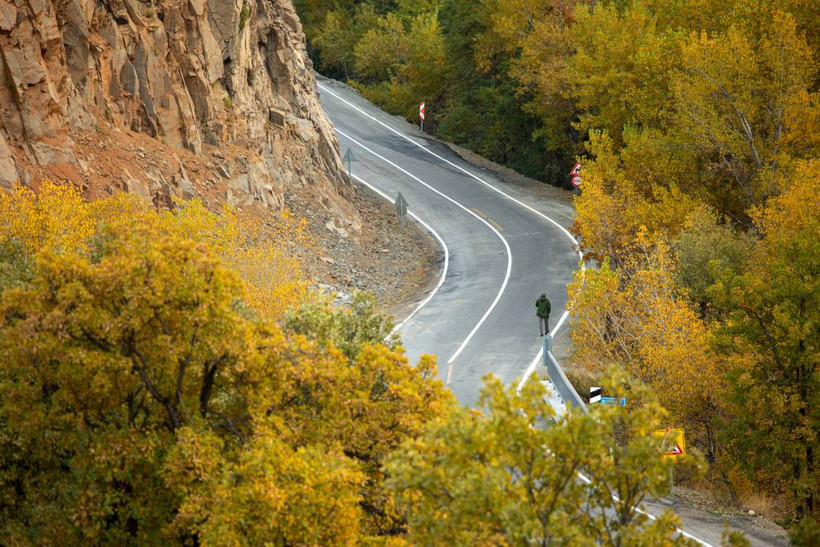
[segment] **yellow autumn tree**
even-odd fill
[[[359,490],[364,479],[356,464],[337,451],[328,451],[316,446],[294,448],[274,433],[262,430],[258,432],[236,461],[225,465],[206,480],[205,485],[193,485],[197,494],[178,516],[177,526],[189,519],[203,545],[247,544],[356,545],[361,540],[360,527]],[[185,472],[191,461],[181,457],[200,455],[186,447],[172,457],[173,465],[166,470]]]
[[[296,218],[286,210],[264,222],[226,206],[217,214],[208,210],[200,200],[179,203],[175,210],[155,210],[133,196],[122,194],[91,203],[96,221],[104,228],[152,231],[177,234],[182,237],[203,243],[215,250],[228,266],[239,274],[246,284],[245,302],[255,310],[269,318],[282,319],[288,310],[298,307],[306,295],[308,281],[301,257],[310,252],[313,246],[304,220]]]
[[[87,251],[89,242],[96,228],[90,206],[72,186],[67,184],[58,184],[47,180],[42,183],[37,192],[29,188],[17,185],[9,192],[0,191],[0,238],[10,238],[19,241],[28,253],[37,253],[45,249],[52,249],[60,252]]]
[[[618,155],[613,141],[606,133],[593,131],[587,146],[594,159],[585,164],[583,192],[573,200],[578,214],[572,228],[579,236],[587,257],[601,260],[608,258],[624,269],[631,263],[633,255],[643,255],[644,251],[639,243],[639,232],[649,232],[655,237],[673,238],[690,225],[690,213],[700,203],[694,198],[681,191],[674,182],[659,176],[652,178],[651,173],[645,173],[641,166],[647,158],[641,153]],[[643,133],[628,134],[630,150],[639,150],[644,143]]]
[[[175,210],[156,210],[134,195],[120,194],[88,203],[74,186],[46,181],[35,191],[21,186],[15,187],[10,193],[0,192],[0,239],[8,244],[19,243],[27,255],[35,256],[46,251],[90,253],[114,232],[137,231],[144,233],[172,234],[208,245],[234,270],[240,275],[246,284],[246,303],[259,313],[274,319],[282,319],[288,310],[299,306],[306,294],[308,281],[302,258],[313,247],[304,220],[296,218],[287,210],[265,221],[241,213],[226,206],[219,214],[209,211],[199,200],[180,202]]]
[[[400,347],[382,345],[386,322],[369,306],[317,312],[320,317],[284,331],[263,314],[247,313],[248,285],[235,270],[231,241],[256,243],[228,217],[220,217],[193,203],[191,212],[159,213],[127,197],[94,203],[89,213],[97,230],[86,242],[87,251],[65,252],[62,247],[35,247],[33,273],[0,294],[0,455],[0,538],[19,544],[157,543],[254,544],[356,544],[369,537],[400,534],[404,522],[384,484],[383,457],[406,439],[419,435],[426,423],[452,406],[452,397],[435,377],[435,361],[425,357],[417,368],[409,366]],[[346,328],[333,330],[338,314],[344,314]],[[26,201],[36,210],[37,196]]]
[[[612,269],[606,259],[599,270],[589,269],[575,273],[575,282],[569,286],[570,308],[573,319],[572,335],[575,361],[588,370],[600,373],[612,365],[618,365],[634,377],[652,388],[677,424],[684,426],[711,461],[715,459],[718,449],[715,429],[724,388],[724,378],[717,359],[709,351],[709,328],[697,316],[686,301],[678,295],[673,262],[668,248],[660,239],[652,240],[646,232],[640,232],[634,243],[635,252],[624,266],[625,270]]]
[[[819,149],[805,150],[802,145],[817,141],[812,134],[817,129],[795,121],[816,120],[814,100],[806,98],[817,76],[816,61],[792,14],[775,8],[770,14],[751,23],[730,25],[723,34],[715,36],[696,31],[682,47],[681,67],[675,71],[673,88],[679,114],[675,126],[685,138],[685,142],[696,149],[714,181],[731,187],[730,193],[716,188],[717,206],[736,215],[742,215],[750,206],[759,205],[780,191],[778,173],[790,167],[790,161],[806,154],[816,155]],[[796,148],[787,145],[800,143]]]
[[[6,291],[0,305],[1,353],[0,381],[3,446],[3,536],[18,542],[70,543],[139,541],[150,542],[173,513],[177,498],[158,486],[163,451],[183,426],[205,431],[241,417],[241,399],[236,398],[238,364],[248,367],[256,350],[252,325],[238,316],[233,304],[241,295],[241,281],[215,259],[213,253],[190,241],[138,234],[108,240],[95,262],[76,254],[45,251],[38,260],[36,276],[29,286]],[[244,427],[225,436],[224,441],[238,443]]]
[[[639,510],[646,497],[662,495],[670,488],[671,459],[662,457],[650,432],[663,424],[665,413],[645,387],[632,381],[631,390],[642,403],[623,407],[593,407],[589,415],[577,414],[556,418],[546,399],[542,382],[530,381],[521,390],[503,386],[499,380],[487,376],[480,398],[480,410],[457,409],[430,423],[421,438],[406,441],[389,459],[389,486],[408,515],[409,538],[414,544],[491,545],[557,544],[646,545],[689,545],[691,541],[675,533],[677,518],[669,511],[652,521]],[[609,391],[622,391],[626,383],[623,373],[616,373],[604,384]],[[691,453],[684,458],[697,469],[701,467],[698,457]]]
[[[624,144],[623,135],[624,129],[631,124],[643,128],[662,128],[669,123],[674,113],[674,101],[670,100],[670,70],[679,66],[678,33],[663,32],[658,27],[658,15],[640,3],[630,3],[627,9],[616,3],[593,3],[593,8],[579,6],[573,13],[574,19],[569,34],[575,52],[568,60],[564,73],[567,83],[565,91],[580,113],[576,126],[583,134],[592,129],[607,130],[618,148]]]
[[[287,329],[295,333],[293,348],[281,348],[282,356],[273,372],[275,391],[267,396],[259,410],[260,420],[266,420],[272,410],[281,431],[296,444],[306,443],[311,439],[320,438],[339,446],[345,454],[359,463],[367,478],[362,490],[362,506],[365,517],[363,529],[369,535],[394,536],[405,528],[404,515],[396,508],[393,496],[384,490],[384,460],[403,440],[419,436],[428,421],[446,412],[454,403],[452,395],[436,379],[435,357],[423,356],[415,367],[407,367],[401,347],[388,348],[383,342],[392,324],[376,310],[374,300],[357,294],[350,308],[336,308],[324,303],[308,303],[287,322]],[[334,351],[317,353],[316,344],[333,346]]]

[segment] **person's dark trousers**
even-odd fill
[[[543,336],[546,334],[549,334],[549,317],[539,317],[539,323],[540,335]]]

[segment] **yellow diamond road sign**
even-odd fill
[[[660,438],[660,443],[659,448],[663,456],[679,456],[685,454],[685,442],[684,429],[680,428],[668,428],[660,430],[653,431],[653,436]]]

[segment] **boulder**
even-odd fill
[[[11,150],[4,139],[0,134],[0,186],[7,189],[12,187],[15,183],[19,182],[19,178],[15,160]]]

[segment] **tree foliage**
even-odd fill
[[[631,385],[630,395],[641,401],[629,409],[598,407],[589,416],[577,414],[556,419],[540,382],[529,381],[520,393],[488,376],[480,399],[481,411],[458,408],[439,420],[431,422],[422,437],[407,442],[389,459],[390,486],[408,517],[410,541],[421,544],[513,545],[518,544],[687,544],[687,539],[674,537],[677,520],[670,512],[651,522],[639,509],[648,496],[659,496],[669,490],[673,461],[660,455],[657,439],[650,436],[651,431],[660,427],[665,413],[640,385]],[[609,390],[620,392],[627,388],[623,376],[615,375],[606,383]],[[679,464],[701,466],[695,456]]]
[[[62,230],[58,223],[4,222],[0,248],[4,283],[0,303],[0,537],[13,544],[162,543],[245,544],[355,544],[376,536],[401,532],[403,521],[384,485],[384,458],[401,442],[421,433],[425,423],[447,410],[453,399],[435,378],[435,360],[426,356],[417,367],[410,367],[397,343],[390,348],[381,343],[390,326],[362,296],[353,310],[319,310],[284,329],[252,299],[259,289],[241,259],[261,238],[228,210],[219,217],[193,202],[172,213],[154,211],[124,196],[86,204],[71,187],[46,187],[38,194],[20,190],[1,199],[17,199],[18,208],[8,210],[23,220],[52,213],[40,200],[56,200],[55,215],[72,207],[91,230],[82,238]],[[285,222],[275,225],[291,235],[293,226]],[[259,252],[259,259],[276,260],[278,255]],[[340,316],[348,316],[337,329],[331,326]]]
[[[717,455],[716,421],[721,415],[724,380],[720,361],[710,352],[708,327],[676,292],[673,263],[668,250],[662,242],[650,247],[643,237],[641,241],[647,257],[643,264],[635,267],[626,281],[622,281],[623,272],[612,268],[606,259],[599,270],[577,271],[575,282],[570,286],[571,306],[574,319],[572,335],[576,361],[588,370],[600,373],[612,365],[617,365],[653,389],[671,415],[675,424],[685,427],[691,444],[700,448],[713,463]]]
[[[677,266],[675,270],[676,281],[684,294],[699,310],[701,319],[715,318],[717,310],[709,290],[717,281],[719,277],[729,274],[738,275],[743,269],[754,244],[753,238],[725,222],[721,224],[707,207],[694,210],[691,217],[692,224],[678,236],[673,245],[677,259]]]
[[[384,106],[389,111],[397,113],[411,119],[418,115],[418,103],[425,102],[436,103],[442,93],[440,82],[446,78],[445,44],[440,31],[437,11],[416,14],[401,12],[388,14],[378,19],[375,27],[367,31],[354,47],[357,71],[363,83],[361,88],[365,96]]]
[[[820,479],[816,453],[820,428],[820,382],[818,298],[820,294],[817,257],[820,252],[820,213],[817,206],[820,195],[820,163],[812,161],[800,165],[790,182],[788,191],[771,202],[767,208],[754,210],[753,219],[762,227],[763,237],[757,242],[742,272],[727,271],[710,290],[731,316],[718,328],[716,346],[730,356],[735,365],[730,376],[733,409],[732,420],[726,426],[730,442],[740,457],[741,466],[752,474],[766,472],[784,481],[794,501],[798,519],[816,514]]]
[[[731,185],[742,211],[751,206],[758,205],[779,192],[778,172],[792,160],[802,157],[801,149],[787,145],[791,142],[809,142],[813,137],[801,134],[807,127],[794,124],[790,120],[805,119],[812,108],[805,95],[817,75],[816,62],[792,15],[775,9],[770,17],[761,18],[759,25],[742,27],[733,25],[718,37],[703,33],[694,37],[681,47],[682,65],[675,71],[673,88],[680,118],[676,125],[685,136],[686,142],[695,148],[714,177]]]
[[[58,255],[46,250],[38,259],[35,277],[29,287],[4,292],[1,309],[4,364],[0,381],[4,448],[4,522],[22,527],[5,531],[20,540],[58,542],[62,536],[81,541],[123,542],[129,537],[146,540],[161,530],[153,527],[171,518],[175,500],[160,486],[161,456],[180,428],[223,429],[234,444],[249,434],[247,429],[236,425],[244,411],[241,391],[242,371],[238,369],[256,356],[251,325],[240,318],[234,306],[241,293],[241,281],[217,261],[212,253],[192,243],[168,238],[150,239],[137,235],[107,241],[103,259],[96,263],[75,254]]]
[[[15,186],[10,193],[0,192],[0,234],[4,239],[8,238],[23,246],[27,253],[35,253],[47,247],[57,252],[80,250],[88,250],[88,241],[95,231],[95,224],[90,205],[75,191],[70,187],[45,181],[38,194],[23,186]]]

